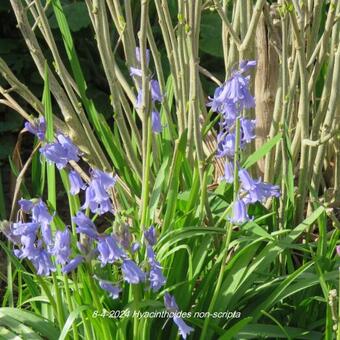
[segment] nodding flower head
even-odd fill
[[[237,224],[241,224],[249,220],[251,220],[250,219],[247,212],[247,207],[245,203],[242,199],[239,199],[234,202],[232,212],[231,222]]]
[[[127,257],[123,250],[121,249],[117,243],[116,239],[112,236],[105,236],[100,238],[98,242],[99,260],[101,261],[101,265],[104,266],[108,263],[113,263],[118,260],[120,260]]]
[[[77,225],[76,232],[84,234],[93,239],[96,239],[98,236],[98,234],[95,226],[91,219],[86,216],[82,211],[79,211],[76,216],[72,218],[72,221]]]
[[[31,213],[32,207],[33,209],[34,204],[31,200],[23,199],[23,198],[19,200],[18,203],[20,206],[21,210],[27,214]]]
[[[156,259],[155,253],[154,252],[151,246],[147,246],[147,255],[150,266],[149,277],[150,285],[151,289],[155,292],[159,290],[162,286],[164,286],[166,282],[166,279],[163,274],[161,265],[160,264]]]
[[[62,271],[64,274],[68,274],[70,272],[74,270],[83,262],[84,258],[83,256],[79,255],[77,256],[71,260],[64,266],[63,265]]]
[[[92,173],[91,181],[86,190],[85,202],[81,209],[90,208],[91,212],[96,213],[100,215],[109,212],[114,212],[110,197],[107,191],[115,185],[117,179],[110,174],[93,168]]]
[[[138,63],[141,63],[141,57],[140,48],[138,47],[136,47],[135,51],[135,55]],[[150,50],[146,48],[146,61],[147,65],[149,64],[150,60]]]
[[[113,299],[115,299],[119,298],[119,293],[121,292],[121,288],[120,287],[116,285],[112,285],[112,284],[102,280],[99,280],[99,286],[104,290],[108,292],[110,297]]]
[[[187,325],[182,318],[178,317],[176,314],[173,316],[173,320],[177,327],[178,327],[179,333],[182,337],[184,339],[186,339],[187,335],[191,333],[194,329]],[[179,309],[176,303],[175,298],[168,293],[166,292],[164,296],[164,304],[166,308],[169,312],[174,312],[174,313],[178,312]]]
[[[80,175],[75,170],[71,170],[69,173],[70,191],[71,194],[74,195],[78,194],[81,191],[79,190],[84,190],[86,189],[86,185],[83,181]]]
[[[25,128],[31,133],[37,136],[37,138],[41,141],[42,141],[45,139],[46,127],[45,117],[41,116],[37,119],[35,119],[33,123],[27,122],[25,122]]]
[[[33,256],[29,258],[34,266],[37,272],[37,275],[43,276],[47,276],[51,274],[50,273],[55,271],[56,269],[51,260],[51,258],[47,251],[41,247],[38,246],[37,251],[34,256]]]
[[[71,139],[64,135],[59,132],[56,137],[56,142],[46,144],[39,150],[41,154],[45,156],[46,159],[50,162],[55,163],[58,169],[63,169],[67,164],[70,160],[77,162],[79,161],[79,155],[78,157],[79,152],[78,148],[72,143]]]
[[[154,226],[152,224],[149,229],[144,231],[144,236],[148,244],[152,246],[156,244],[157,241],[156,236],[156,230]]]
[[[56,263],[60,264],[64,264],[69,261],[69,259],[71,252],[71,246],[70,248],[71,238],[70,233],[68,229],[63,230],[65,231],[58,230],[55,234],[55,237],[54,246],[51,251],[51,252],[56,258]]]
[[[123,262],[122,267],[121,267],[124,280],[131,284],[137,284],[146,280],[146,274],[138,267],[136,263],[129,259],[125,259]]]

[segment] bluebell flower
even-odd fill
[[[82,209],[88,208],[94,213],[101,215],[107,212],[111,212],[114,213],[113,207],[110,198],[108,194],[104,188],[98,180],[92,180],[86,190],[85,197],[85,201],[82,207]]]
[[[152,79],[150,82],[151,97],[152,103],[159,102],[163,101],[163,97],[161,93],[158,81]],[[141,88],[139,88],[137,92],[137,95],[135,107],[139,110],[142,106],[142,99],[143,93]]]
[[[242,194],[245,194],[244,201],[246,204],[258,202],[263,202],[267,199],[271,197],[280,197],[280,190],[278,186],[267,183],[263,183],[260,179],[254,180],[245,169],[239,169],[239,176],[241,183]]]
[[[152,224],[149,229],[144,231],[144,236],[149,245],[151,246],[155,245],[157,241],[156,234],[156,230],[154,226]]]
[[[119,247],[115,239],[111,236],[106,236],[99,239],[97,248],[99,252],[99,258],[102,267],[106,265],[108,263],[113,263],[118,260],[122,259],[126,257],[126,255],[123,250]]]
[[[234,101],[234,103],[238,103],[242,101],[244,98],[244,89],[248,87],[249,81],[249,77],[248,79],[243,77],[240,73],[236,72],[227,82],[226,91],[228,98]]]
[[[89,208],[93,213],[102,214],[109,212],[114,213],[113,207],[109,196],[107,190],[113,187],[116,182],[116,177],[113,177],[109,174],[99,170],[95,169],[92,172],[92,178],[90,184],[86,190],[85,201],[84,206],[83,204],[82,209]]]
[[[114,177],[110,174],[106,172],[96,169],[92,169],[92,178],[96,180],[98,180],[105,190],[107,190],[113,187],[115,184],[117,180],[117,178],[116,176]]]
[[[190,333],[194,331],[194,329],[186,324],[182,318],[175,315],[173,318],[174,323],[177,325],[179,332],[183,339],[187,339],[186,338]]]
[[[227,160],[224,165],[224,176],[221,178],[223,179],[228,183],[233,183],[234,179],[234,167],[232,162]]]
[[[131,284],[137,284],[146,280],[146,274],[138,267],[136,263],[129,259],[125,259],[121,267],[124,279],[126,281]]]
[[[142,105],[142,89],[138,89],[137,94],[137,96],[135,106],[136,109],[141,109]]]
[[[246,191],[248,191],[254,189],[258,183],[259,182],[254,181],[254,180],[250,175],[247,170],[243,169],[239,169],[238,173],[241,183],[242,188]]]
[[[134,67],[130,67],[130,76],[133,76],[142,77],[142,70],[139,68]]]
[[[43,141],[45,138],[46,127],[45,118],[42,116],[41,116],[37,119],[35,119],[33,124],[32,124],[29,122],[25,122],[25,128],[31,133],[37,136],[37,138],[41,141]]]
[[[33,206],[32,211],[32,221],[40,223],[41,227],[41,230],[44,241],[48,246],[52,244],[52,236],[51,232],[50,223],[51,223],[53,218],[49,212],[47,207],[45,203],[41,200]]]
[[[40,149],[41,154],[43,154],[47,160],[51,162],[56,164],[57,168],[60,169],[64,168],[68,162],[72,160],[78,162],[79,158],[78,156],[79,152],[78,148],[72,143],[71,139],[67,137],[60,133],[56,136],[57,141],[53,143],[49,143],[44,146]]]
[[[131,246],[131,252],[134,253],[140,248],[140,244],[138,242],[134,242]]]
[[[109,292],[109,296],[113,299],[115,299],[119,298],[119,293],[121,292],[121,288],[119,286],[113,285],[107,282],[100,280],[99,281],[99,285],[100,287],[108,292]]]
[[[255,120],[251,120],[243,118],[241,118],[240,121],[241,126],[242,130],[242,140],[246,142],[246,143],[250,143],[254,138],[255,140]]]
[[[150,270],[149,277],[150,285],[151,289],[155,292],[159,291],[159,289],[165,285],[166,281],[166,279],[163,274],[161,266],[153,265]]]
[[[257,64],[255,60],[244,60],[246,61],[241,61],[239,64],[239,68],[241,73],[243,73],[247,71],[250,67],[255,67],[256,65]]]
[[[164,295],[164,304],[166,308],[169,312],[175,312],[179,309],[175,299],[174,296],[170,295],[167,291]]]
[[[175,313],[173,320],[178,328],[179,332],[183,339],[186,339],[187,335],[191,333],[191,332],[195,330],[189,326],[185,323],[183,319],[177,316],[176,313],[179,309],[176,303],[175,298],[168,293],[166,292],[164,296],[164,304],[166,308],[169,312],[171,312]]]
[[[238,115],[238,109],[235,103],[232,99],[228,97],[228,87],[226,82],[215,90],[213,98],[209,97],[210,102],[207,103],[207,106],[211,108],[213,112],[217,112],[222,113],[223,124],[232,125]]]
[[[32,220],[39,223],[43,225],[48,225],[52,222],[53,218],[48,209],[45,203],[41,200],[40,200],[35,204],[33,205],[32,210]]]
[[[31,213],[32,207],[33,209],[34,204],[31,200],[23,199],[23,198],[19,200],[18,203],[20,206],[21,210],[27,214]]]
[[[254,98],[250,93],[249,89],[250,81],[250,77],[248,76],[245,77],[242,75],[243,71],[237,71],[233,73],[232,77],[228,80],[226,84],[227,90],[227,97],[232,100],[237,104],[240,110],[244,109],[249,109],[255,106],[255,102]]]
[[[73,170],[69,172],[70,191],[70,192],[73,195],[79,194],[80,190],[84,190],[86,189],[86,185],[83,181],[80,175],[75,171]]]
[[[35,222],[15,222],[17,223],[13,223],[12,230],[12,234],[16,236],[27,235],[32,234],[36,235],[37,231],[39,228],[39,223]]]
[[[140,48],[138,47],[136,47],[135,52],[135,54],[138,64],[139,67],[130,67],[130,75],[133,76],[142,77],[141,63]],[[150,50],[148,49],[146,49],[146,64],[149,65],[150,59]]]
[[[162,132],[162,127],[160,115],[158,111],[154,110],[152,110],[151,114],[152,130],[154,133],[158,133]]]
[[[224,84],[216,88],[214,94],[213,98],[209,97],[210,102],[206,104],[214,111],[212,112],[221,112],[221,114],[224,110],[224,105],[229,105],[228,102],[232,105],[234,105],[233,101],[230,100],[227,95],[228,93],[226,83],[224,83]]]
[[[265,202],[268,198],[273,197],[279,197],[280,195],[280,191],[279,186],[270,184],[269,183],[265,183],[258,181],[254,187],[247,192],[244,198],[245,203]]]
[[[162,130],[161,120],[158,112],[155,107],[155,102],[162,102],[163,98],[160,88],[159,82],[155,79],[151,79],[148,85],[151,97],[152,107],[151,113],[152,129],[153,133],[160,133]],[[140,81],[137,85],[137,96],[135,106],[136,109],[141,109],[142,105],[142,100],[143,94]],[[130,75],[138,78],[142,77],[142,71],[140,67],[130,67]],[[136,58],[139,64],[140,62],[140,50],[137,46],[136,51]],[[146,49],[147,64],[149,64],[150,56],[150,51]]]
[[[36,235],[32,233],[26,235],[22,235],[20,239],[21,247],[20,249],[16,249],[15,248],[14,253],[17,257],[21,259],[26,258],[33,258],[37,256],[38,249],[35,247]]]
[[[224,96],[223,89],[224,91],[224,85],[220,85],[222,86],[217,87],[214,92],[214,96],[213,97],[209,97],[207,98],[211,101],[206,104],[206,105],[211,108],[213,112],[221,112],[221,106],[223,103],[223,101],[221,100]],[[226,100],[228,99],[226,98],[225,98]]]
[[[78,147],[74,145],[70,138],[66,136],[61,133],[58,133],[56,137],[56,138],[59,143],[63,148],[64,152],[66,156],[69,160],[73,160],[77,162],[78,162],[79,158],[78,156],[79,152],[79,151]]]
[[[135,55],[138,63],[142,63],[141,62],[140,48],[136,47],[135,51]],[[146,48],[146,64],[148,65],[150,61],[150,50]]]
[[[77,225],[76,229],[77,233],[82,233],[86,235],[91,238],[96,239],[98,236],[98,234],[95,226],[91,219],[86,216],[83,212],[79,211],[76,216],[72,218],[72,221]]]
[[[31,261],[37,272],[37,275],[43,276],[47,276],[51,274],[50,273],[55,271],[56,269],[51,260],[51,258],[47,251],[41,247],[38,246],[38,249],[35,255],[31,257],[31,255],[29,258]]]
[[[278,185],[273,185],[269,183],[262,182],[258,185],[262,191],[263,195],[265,198],[274,197],[280,197],[280,189]]]
[[[127,224],[122,224],[119,229],[115,236],[116,236],[120,244],[126,249],[130,249],[131,244],[132,240],[132,236],[129,229],[129,225]]]
[[[60,264],[64,264],[69,261],[69,259],[71,252],[70,244],[71,240],[70,233],[68,229],[63,230],[65,231],[59,231],[61,230],[56,231],[55,236],[55,240],[53,249],[51,250],[51,254],[53,254],[56,258],[56,263]]]
[[[150,270],[149,275],[150,286],[154,292],[158,291],[161,287],[165,285],[166,281],[166,279],[163,274],[161,265],[160,264],[155,258],[155,254],[151,246],[147,246],[147,255],[150,266]]]
[[[152,79],[150,82],[151,92],[151,97],[153,102],[157,101],[160,102],[162,101],[163,97],[161,93],[160,86],[159,87],[159,82],[156,80]]]
[[[248,109],[254,107],[255,103],[254,99],[251,95],[249,89],[249,76],[243,76],[243,73],[251,67],[255,66],[257,62],[251,61],[245,61],[240,63],[240,69],[233,72],[231,77],[222,85],[215,90],[213,98],[209,97],[210,102],[208,102],[207,106],[210,106],[214,112],[226,113],[230,120],[230,118],[236,117],[237,112],[244,108]]]
[[[225,157],[232,158],[234,157],[236,141],[236,138],[234,133],[230,133],[225,136],[218,136],[218,143],[217,156],[220,157]]]
[[[245,200],[239,199],[234,202],[232,210],[232,215],[230,219],[231,222],[237,224],[241,224],[245,222],[250,220],[250,219],[247,212],[247,207],[244,201]]]
[[[72,271],[74,270],[83,262],[84,258],[83,256],[79,255],[74,258],[66,265],[62,268],[62,272],[65,274],[67,274]]]
[[[230,100],[227,100],[226,102],[222,104],[220,108],[222,114],[222,119],[221,123],[222,127],[226,128],[230,128],[235,123],[236,119],[239,115],[238,109],[237,108],[234,102]]]

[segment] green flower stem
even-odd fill
[[[72,301],[71,299],[70,290],[68,282],[68,277],[67,275],[63,275],[64,285],[66,298],[69,312],[72,312],[74,308],[73,307]],[[74,340],[78,340],[79,338],[78,333],[77,326],[75,322],[72,323],[73,338]]]
[[[235,127],[235,145],[234,164],[234,179],[233,202],[235,202],[238,198],[239,185],[238,170],[238,164],[240,156],[240,133],[241,135],[240,126],[240,116],[236,118]]]
[[[221,287],[226,264],[227,264],[228,250],[230,243],[232,233],[233,229],[233,225],[229,220],[227,223],[227,234],[225,240],[225,244],[223,248],[224,253],[221,264],[220,270],[215,288],[208,310],[209,313],[213,312],[214,307],[220,292]],[[238,161],[240,154],[240,116],[236,120],[235,131],[236,136],[235,141],[234,169],[234,183],[233,200],[233,204],[238,198],[239,183],[238,172]],[[200,339],[205,340],[208,329],[210,319],[211,318],[207,317],[204,322],[202,331]],[[230,204],[227,210],[230,211]]]
[[[148,128],[147,126],[148,132],[147,137],[146,156],[144,169],[143,174],[142,200],[141,209],[140,231],[147,227],[148,222],[148,209],[150,189],[150,180],[151,160],[151,156],[152,136],[151,119],[149,116],[148,123]]]
[[[65,316],[64,312],[63,303],[61,292],[59,287],[57,277],[55,272],[53,272],[52,275],[52,279],[53,285],[55,292],[56,306],[58,321],[60,329],[63,329],[65,322]]]
[[[45,282],[43,277],[37,276],[37,280],[39,283],[39,284],[43,290],[49,300],[49,302],[53,310],[55,315],[58,317],[58,312],[56,303],[55,299],[51,293],[50,289],[48,287]],[[31,264],[31,269],[34,270],[33,264],[32,266]],[[59,323],[59,320],[58,321]]]
[[[140,111],[142,119],[142,133],[143,147],[142,151],[143,157],[143,174],[142,197],[142,203],[140,213],[141,220],[140,223],[140,230],[146,227],[147,219],[148,204],[149,200],[150,184],[151,151],[152,141],[152,137],[150,107],[149,74],[147,66],[146,53],[147,23],[149,2],[145,0],[141,4],[141,20],[139,36],[140,55],[142,75],[142,102]]]
[[[133,298],[134,311],[138,311],[139,305],[139,303],[141,299],[141,290],[139,285],[133,285],[131,286],[132,290]],[[140,321],[137,315],[135,315],[133,321],[133,339],[138,339],[139,337],[139,321]]]
[[[81,312],[81,317],[84,325],[85,333],[84,339],[92,339],[91,324],[91,323],[88,318],[84,312]],[[71,275],[72,275],[72,279],[74,286],[74,294],[77,302],[78,301],[82,301],[82,299],[80,293],[80,289],[78,285],[77,279],[77,275],[75,271],[73,271]]]
[[[103,308],[103,307],[99,299],[98,298],[98,294],[97,296],[98,291],[93,278],[92,276],[92,272],[91,268],[88,268],[89,275],[88,276],[91,291],[94,303],[95,308],[97,308],[97,310],[101,312]],[[101,327],[103,332],[104,338],[104,340],[111,340],[112,338],[110,331],[104,319],[102,323],[101,321]]]

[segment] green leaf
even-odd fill
[[[287,339],[286,335],[282,331],[279,327],[275,325],[261,324],[253,324],[249,325],[246,325],[242,331],[238,335],[238,339],[252,339],[273,338],[278,338]],[[323,338],[323,334],[319,332],[311,331],[305,329],[289,327],[285,327],[285,330],[291,339],[298,339],[315,340]]]
[[[91,307],[84,305],[78,307],[70,313],[61,332],[58,340],[64,340],[67,336],[68,333],[71,328],[72,325],[79,315],[84,311],[89,309]]]
[[[44,337],[48,338],[50,340],[57,340],[59,335],[59,331],[52,322],[33,313],[26,311],[20,309],[7,307],[2,307],[4,308],[0,308],[0,316],[5,315],[11,318],[28,327],[29,327],[37,333]]]
[[[269,308],[280,300],[284,294],[286,289],[305,271],[310,268],[313,264],[313,262],[308,262],[286,278],[269,296],[252,311],[252,317],[253,315],[255,321],[257,321],[261,316],[261,310],[268,310]]]
[[[42,340],[42,338],[35,332],[29,327],[20,321],[13,318],[0,312],[0,327],[6,327],[12,331],[18,334],[22,340],[23,339]]]
[[[227,340],[231,339],[241,331],[248,323],[252,321],[252,317],[247,317],[243,319],[242,319],[239,321],[234,325],[227,330],[224,335],[219,338],[219,340]]]
[[[251,155],[248,157],[242,166],[244,168],[248,168],[254,164],[259,160],[265,156],[280,140],[282,137],[282,133],[279,133],[271,139],[264,144]]]
[[[67,19],[68,24],[70,28],[74,33],[80,30],[89,26],[91,22],[90,19],[87,8],[84,2],[74,2],[74,3],[63,5],[63,11]],[[54,16],[50,18],[50,28],[54,29],[58,28],[57,18]]]
[[[53,121],[53,117],[51,97],[49,85],[49,76],[48,71],[49,73],[48,67],[46,62],[45,67],[44,86],[42,102],[44,106],[46,123],[46,140],[49,142],[53,142],[54,140]],[[54,209],[56,209],[56,187],[55,168],[54,164],[47,163],[47,173],[48,195],[48,200]]]
[[[155,182],[150,201],[150,215],[152,218],[156,209],[161,195],[162,189],[164,185],[165,179],[167,175],[167,171],[169,164],[169,157],[167,157],[164,161],[159,170]]]
[[[222,22],[220,16],[216,13],[207,13],[202,16],[200,34],[200,40],[199,44],[200,50],[211,55],[218,57],[223,57],[222,41],[222,37],[221,33],[222,29]]]
[[[297,238],[310,226],[316,221],[325,210],[325,208],[321,206],[317,209],[308,217],[305,220],[292,230],[285,240],[286,241],[291,242],[295,240]]]

